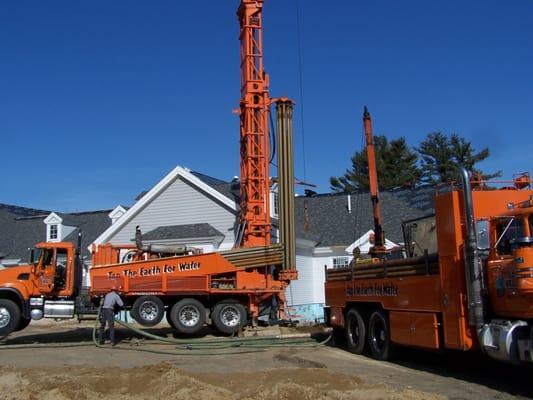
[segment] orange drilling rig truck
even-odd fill
[[[326,271],[325,293],[326,299],[326,319],[336,336],[345,340],[350,351],[359,354],[368,351],[376,359],[385,360],[391,357],[396,344],[436,350],[482,351],[495,359],[516,363],[531,363],[533,335],[533,193],[528,175],[524,174],[515,179],[510,186],[499,189],[487,188],[483,182],[472,180],[466,169],[461,171],[462,185],[438,189],[434,198],[435,214],[416,220],[406,221],[403,225],[405,247],[387,252],[384,243],[370,114],[366,109],[363,116],[368,156],[371,199],[374,207],[375,237],[370,260],[355,260],[346,268]]]
[[[240,138],[240,196],[239,225],[233,250],[202,254],[194,249],[181,246],[144,246],[140,232],[136,231],[136,245],[103,244],[93,248],[92,266],[90,272],[91,287],[87,293],[82,293],[82,265],[80,259],[80,239],[77,247],[70,243],[39,243],[33,251],[31,264],[0,271],[0,337],[25,328],[32,319],[48,318],[61,319],[96,313],[99,300],[113,286],[120,286],[126,306],[137,321],[144,326],[154,326],[165,316],[173,328],[184,334],[195,334],[209,321],[220,332],[230,334],[266,312],[273,313],[273,318],[283,314],[284,290],[292,279],[296,279],[293,225],[287,222],[293,220],[292,114],[292,102],[285,98],[274,100],[269,97],[268,78],[263,67],[262,28],[262,0],[242,0],[237,13],[240,23],[241,65]],[[280,209],[279,244],[271,244],[269,156],[269,106],[276,103],[278,154],[278,170]]]

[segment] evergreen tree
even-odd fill
[[[417,165],[418,157],[416,153],[408,147],[404,137],[389,142],[385,136],[378,135],[374,137],[374,142],[376,158],[376,165],[378,176],[378,182],[380,190],[398,187],[413,186],[419,182],[421,173]],[[351,169],[347,169],[343,176],[330,178],[331,191],[340,192],[349,193],[359,189],[369,189],[368,170],[368,165],[366,148],[352,155],[351,160],[352,164]]]
[[[441,183],[447,183],[458,180],[459,174],[459,169],[462,165],[469,171],[479,176],[484,180],[496,177],[501,175],[501,171],[490,174],[485,173],[474,166],[485,159],[489,156],[489,149],[485,148],[478,152],[474,150],[470,142],[456,134],[453,134],[449,137],[440,132],[434,132],[429,134],[421,143],[417,150],[420,155],[421,161],[420,165],[422,172],[422,181],[428,183],[434,184]]]

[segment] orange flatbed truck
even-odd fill
[[[202,328],[209,318],[214,327],[222,333],[231,334],[247,323],[249,319],[259,317],[263,310],[270,310],[273,295],[280,306],[284,304],[284,290],[287,282],[276,279],[271,268],[280,268],[283,260],[283,250],[281,245],[230,250],[224,252],[151,258],[155,256],[128,246],[101,245],[95,248],[93,255],[94,264],[90,269],[91,286],[83,294],[81,288],[81,264],[76,247],[71,243],[49,243],[44,242],[36,245],[33,255],[34,262],[29,265],[10,268],[0,271],[0,336],[25,328],[32,319],[51,318],[56,319],[81,318],[91,314],[96,314],[100,298],[108,292],[113,284],[121,287],[121,295],[134,318],[143,326],[155,326],[166,316],[172,327],[182,334],[195,334]],[[125,251],[135,252],[135,260],[119,263]]]
[[[352,262],[348,268],[327,270],[325,283],[326,321],[334,330],[336,336],[345,340],[350,351],[359,354],[369,351],[374,358],[384,360],[390,358],[396,345],[409,346],[437,350],[482,351],[495,359],[517,363],[532,363],[533,330],[533,193],[528,175],[523,175],[514,180],[513,185],[502,189],[491,190],[478,183],[472,184],[468,171],[462,169],[462,186],[438,190],[434,198],[435,214],[403,223],[405,249],[397,252],[374,251],[373,259]]]
[[[231,334],[249,322],[256,322],[260,316],[282,317],[285,303],[284,291],[290,281],[297,278],[294,241],[294,177],[292,155],[292,102],[286,98],[271,99],[268,90],[268,77],[263,68],[262,27],[262,0],[241,0],[237,13],[240,24],[241,66],[240,133],[240,205],[234,249],[204,254],[182,246],[143,246],[140,231],[136,233],[136,245],[102,244],[93,248],[92,266],[89,271],[91,285],[87,292],[82,293],[82,266],[79,255],[81,248],[70,243],[39,243],[34,250],[30,265],[0,270],[0,337],[25,328],[32,319],[49,318],[60,319],[95,314],[100,299],[112,286],[119,285],[127,308],[135,319],[144,326],[155,326],[166,315],[173,328],[184,334],[196,334],[209,320],[219,332]],[[271,104],[276,104],[278,156],[279,208],[279,245],[271,241],[269,155],[269,113]]]

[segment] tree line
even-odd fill
[[[384,190],[402,187],[414,187],[421,184],[432,184],[449,183],[458,180],[459,168],[462,166],[483,180],[501,176],[501,170],[494,173],[487,173],[476,168],[476,164],[490,156],[488,147],[479,151],[475,150],[470,142],[456,134],[446,135],[441,132],[434,132],[428,134],[418,147],[409,147],[404,136],[390,141],[383,135],[374,135],[374,141],[379,188]],[[356,152],[351,158],[352,165],[342,176],[330,178],[330,187],[333,192],[341,192],[348,193],[358,190],[365,190],[369,188],[368,175],[368,166],[366,149]]]

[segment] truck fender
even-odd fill
[[[0,288],[0,298],[4,298],[9,299],[15,301],[19,306],[21,310],[21,314],[23,318],[28,319],[30,318],[30,312],[29,301],[25,300],[21,292],[16,288],[6,287],[8,288]]]

